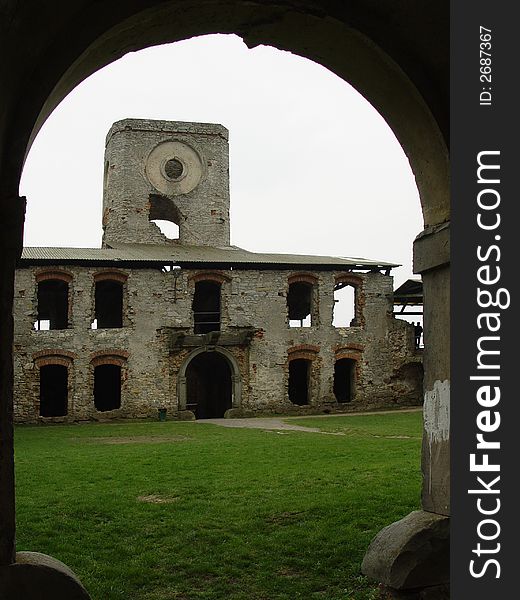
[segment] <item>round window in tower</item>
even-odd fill
[[[146,160],[145,174],[148,180],[160,193],[170,196],[184,195],[195,189],[200,182],[204,173],[204,163],[200,153],[187,144],[177,140],[163,141],[152,149]]]
[[[181,161],[176,158],[174,158],[167,161],[164,166],[164,172],[168,179],[173,180],[177,180],[181,178],[184,172],[184,167]]]

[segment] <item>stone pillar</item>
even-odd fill
[[[414,271],[422,275],[424,296],[424,418],[422,464],[423,481],[422,490],[422,505],[425,510],[443,515],[450,515],[449,408],[450,388],[450,267],[449,222],[426,230],[417,237],[414,246]]]
[[[449,222],[425,229],[416,239],[414,245],[414,272],[422,275],[424,295],[424,418],[422,456],[422,510],[411,513],[401,520],[388,526],[376,535],[365,556],[362,566],[363,573],[383,583],[388,598],[415,600],[437,600],[448,598],[447,586],[449,579],[449,524],[450,498],[449,429],[450,373],[450,305],[449,301],[450,283],[450,269]]]
[[[66,600],[89,600],[90,597],[77,578],[64,564],[51,557],[36,553],[26,552],[16,553],[15,540],[15,494],[13,428],[13,358],[12,353],[14,328],[13,317],[14,282],[16,263],[21,254],[23,243],[23,227],[26,202],[25,198],[13,197],[0,202],[0,419],[0,598],[8,600],[22,598],[29,600],[36,600],[46,596]]]
[[[0,567],[14,562],[15,552],[15,505],[13,431],[13,358],[12,354],[13,338],[13,301],[15,265],[21,253],[23,238],[23,225],[25,210],[25,198],[14,197],[0,200],[0,365]]]

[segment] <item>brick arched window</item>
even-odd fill
[[[226,282],[230,281],[229,277],[219,272],[206,271],[198,273],[190,277],[190,282],[194,287],[192,306],[194,331],[195,334],[202,334],[221,330],[222,324],[222,285]]]
[[[319,351],[319,347],[307,344],[295,346],[288,350],[288,396],[291,403],[300,406],[304,406],[310,404],[312,391],[312,373],[314,362]]]
[[[38,413],[40,417],[66,417],[69,411],[69,372],[73,362],[74,354],[67,351],[43,350],[33,355],[34,362],[39,372],[39,398]]]
[[[337,403],[347,403],[355,400],[356,394],[356,386],[359,379],[359,374],[363,349],[362,344],[352,343],[347,346],[340,346],[335,349],[335,356],[333,390]]]
[[[287,303],[288,321],[290,327],[309,327],[317,324],[317,318],[318,314],[317,307],[317,288],[318,278],[312,274],[304,273],[299,273],[289,276],[288,281]]]
[[[117,271],[105,271],[100,273],[95,274],[94,279],[95,288],[94,297],[94,320],[92,324],[92,328],[100,329],[111,328],[119,328],[123,327],[124,294],[125,285],[127,278],[127,274]]]
[[[93,382],[92,383],[93,403],[96,410],[100,412],[106,412],[120,409],[122,402],[122,390],[123,382],[126,378],[126,362],[128,355],[127,351],[109,350],[105,350],[94,354],[91,360]]]
[[[70,305],[69,301],[70,285],[72,281],[72,275],[67,272],[58,270],[52,271],[41,271],[36,274],[37,292],[37,317],[34,326],[35,330],[53,330],[66,329],[69,324],[69,315]]]
[[[360,276],[350,273],[335,276],[334,292],[333,327],[359,327],[364,325],[363,310],[364,297],[362,293],[363,280]]]

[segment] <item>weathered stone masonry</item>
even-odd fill
[[[156,416],[159,407],[180,418],[280,412],[312,412],[352,410],[421,403],[421,357],[414,347],[413,327],[392,316],[392,280],[388,263],[343,258],[254,254],[229,245],[229,205],[227,132],[222,126],[129,120],[114,124],[107,139],[104,198],[104,240],[102,249],[25,248],[16,276],[15,301],[15,420],[22,422]],[[355,287],[355,317],[350,327],[333,327],[334,289],[344,284]],[[168,240],[151,220],[161,218],[179,224],[179,240]],[[49,299],[60,298],[65,326],[49,307]],[[54,403],[66,387],[65,410]],[[52,403],[51,417],[42,406],[46,401]]]

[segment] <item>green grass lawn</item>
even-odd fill
[[[167,422],[93,424],[50,426],[21,426],[16,429],[17,549],[48,553],[63,561],[77,573],[94,600],[188,600],[203,599],[256,600],[295,599],[364,600],[376,597],[373,585],[360,575],[360,564],[368,544],[378,530],[419,507],[421,413],[303,419],[294,422],[341,435],[288,431],[282,432],[247,429],[229,429],[210,424]]]

